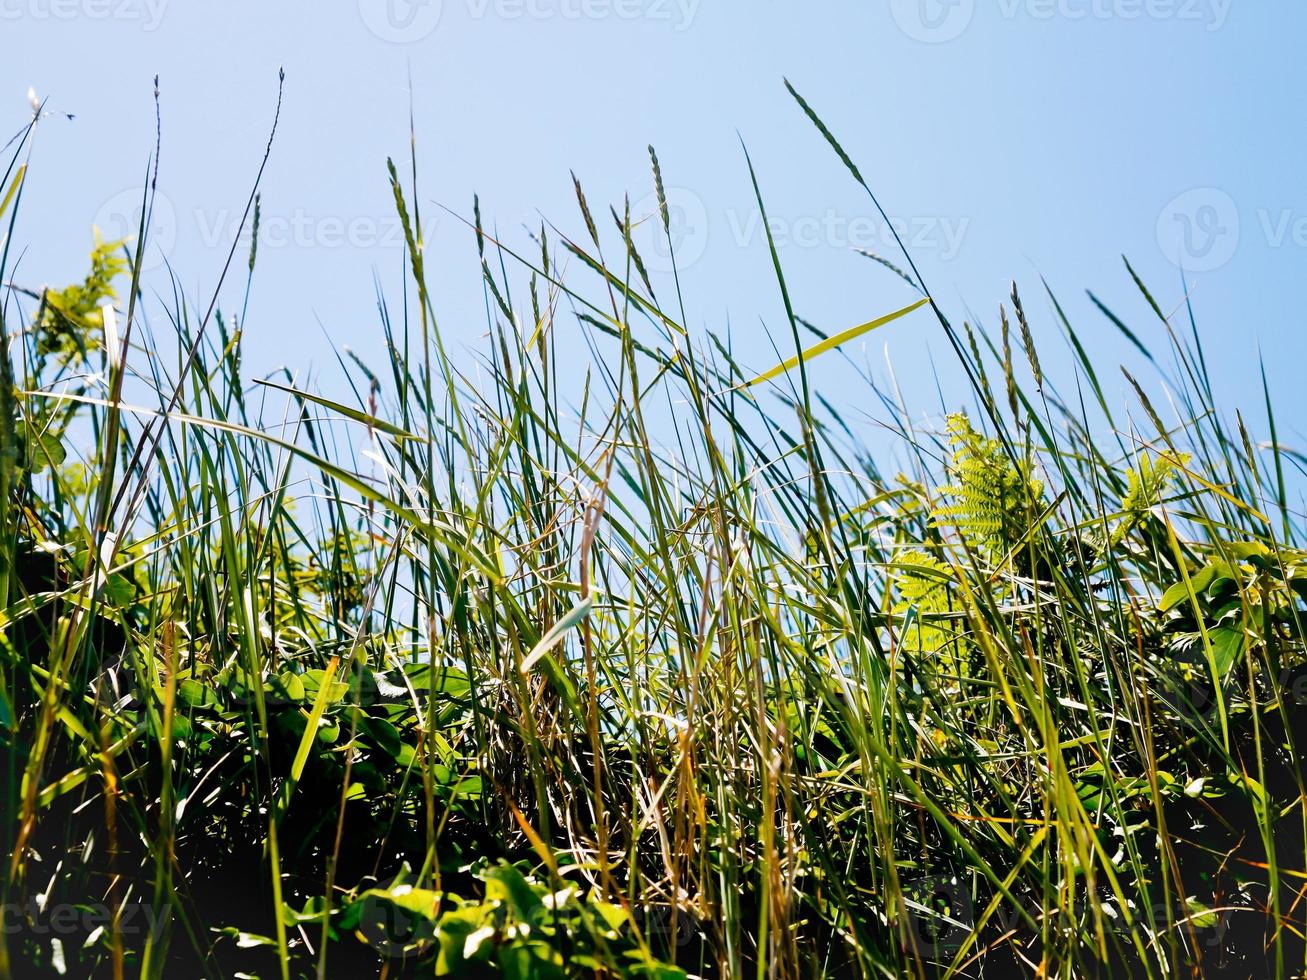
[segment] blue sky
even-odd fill
[[[788,76],[833,127],[913,247],[921,271],[947,308],[991,321],[1012,277],[1022,282],[1037,332],[1056,346],[1056,325],[1038,293],[1040,274],[1060,293],[1086,341],[1111,362],[1129,353],[1083,295],[1090,287],[1155,342],[1162,338],[1120,263],[1126,253],[1169,311],[1182,301],[1181,259],[1225,403],[1256,407],[1259,345],[1290,429],[1307,404],[1297,357],[1303,323],[1298,284],[1307,261],[1306,104],[1301,62],[1307,7],[1295,0],[852,0],[418,0],[184,3],[179,0],[0,0],[0,120],[13,132],[26,119],[28,86],[75,119],[43,123],[18,236],[26,248],[17,278],[26,285],[61,284],[82,275],[93,222],[112,235],[132,211],[153,142],[152,76],[161,75],[163,115],[159,240],[190,296],[208,300],[263,151],[281,65],[288,72],[281,128],[263,185],[264,235],[246,334],[246,361],[257,369],[322,367],[329,387],[334,343],[376,356],[380,346],[372,283],[397,284],[404,257],[387,187],[385,157],[406,158],[412,96],[435,299],[449,344],[476,349],[486,326],[474,244],[467,229],[434,205],[467,214],[478,191],[486,222],[517,246],[544,215],[572,235],[582,233],[568,171],[576,170],[596,211],[626,195],[647,214],[651,187],[646,144],[656,145],[678,212],[691,329],[731,327],[745,361],[762,370],[775,360],[765,329],[784,341],[784,320],[740,143],[752,153],[799,314],[833,332],[908,303],[906,287],[855,251],[891,252],[885,227],[781,85]],[[925,314],[899,322],[850,351],[881,372],[887,345],[901,385],[927,409],[936,399],[928,358],[950,355]],[[829,357],[813,377],[838,397],[848,369]]]

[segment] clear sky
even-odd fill
[[[990,321],[1013,276],[1023,283],[1037,331],[1055,346],[1056,326],[1037,290],[1043,274],[1060,294],[1086,340],[1113,360],[1127,351],[1083,293],[1091,287],[1152,340],[1162,340],[1119,261],[1126,253],[1169,310],[1180,304],[1182,259],[1225,402],[1255,407],[1258,345],[1291,431],[1307,403],[1302,377],[1302,273],[1307,267],[1307,103],[1302,64],[1307,8],[1300,0],[348,0],[333,3],[152,0],[0,0],[0,121],[10,133],[25,122],[28,86],[75,120],[47,119],[41,131],[19,235],[26,248],[17,278],[27,285],[62,284],[83,274],[93,221],[110,234],[125,230],[153,144],[152,76],[161,75],[163,118],[159,239],[192,298],[209,296],[264,148],[281,65],[288,72],[281,128],[263,186],[265,232],[245,340],[249,364],[332,369],[331,342],[379,352],[373,281],[395,284],[404,257],[387,187],[385,157],[406,157],[412,97],[426,217],[434,222],[437,202],[465,215],[479,191],[486,223],[520,246],[542,214],[575,236],[581,233],[568,170],[577,171],[597,212],[626,193],[647,213],[651,187],[646,144],[656,145],[678,209],[692,329],[731,326],[745,361],[762,370],[775,362],[764,328],[783,340],[784,321],[740,145],[748,144],[777,233],[798,313],[831,331],[846,328],[909,302],[908,289],[853,248],[892,253],[867,201],[782,88],[788,76],[831,125],[903,229],[926,279],[947,307]],[[428,230],[436,302],[449,343],[473,348],[486,327],[474,245],[467,229],[446,215]],[[950,356],[935,326],[923,313],[870,338],[865,353],[879,371],[887,344],[903,386],[934,402],[928,355]],[[844,368],[830,357],[814,373],[839,399]]]

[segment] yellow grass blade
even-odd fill
[[[801,361],[806,362],[842,344],[876,328],[883,326],[912,312],[929,302],[929,298],[924,298],[906,307],[828,338],[755,378],[747,385],[751,387],[772,379],[796,367]]]

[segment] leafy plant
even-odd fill
[[[59,292],[6,283],[0,318],[11,356],[0,362],[0,854],[0,976],[505,977],[1108,976],[1299,976],[1306,968],[1307,772],[1307,554],[1293,496],[1306,458],[1282,443],[1269,399],[1264,443],[1214,405],[1199,332],[1171,330],[1159,300],[1127,269],[1144,323],[1094,305],[1154,365],[1147,324],[1169,341],[1179,380],[1165,378],[1175,418],[1164,419],[1133,373],[1123,411],[1076,333],[1075,311],[1048,291],[1049,317],[1069,342],[1069,363],[1037,350],[1043,318],[1012,298],[1032,387],[1014,362],[1008,317],[954,327],[907,254],[869,308],[861,327],[810,325],[774,251],[784,352],[754,365],[728,333],[692,330],[690,292],[651,274],[631,231],[642,223],[675,244],[660,164],[652,156],[655,208],[602,223],[578,180],[575,234],[546,225],[521,249],[487,235],[472,204],[489,339],[474,373],[452,354],[429,282],[416,178],[387,168],[409,261],[403,296],[378,298],[385,368],[343,355],[340,380],[310,389],[289,370],[252,378],[241,355],[258,250],[198,308],[175,290],[149,291],[116,246],[98,242],[85,281]],[[857,337],[909,318],[933,324],[959,357],[939,433],[867,373],[874,431],[848,410],[856,395],[824,388],[814,365]],[[32,123],[0,179],[0,212],[14,237]],[[861,190],[870,186],[811,106],[793,94]],[[911,476],[887,478],[879,462],[892,456]],[[760,210],[766,176],[747,163]]]
[[[971,543],[998,557],[1020,540],[1033,523],[1043,492],[1043,485],[1032,476],[1029,460],[1014,460],[998,440],[986,437],[975,431],[965,414],[952,414],[947,421],[948,440],[953,452],[949,473],[952,482],[939,491],[954,500],[934,509],[935,522],[954,527]]]

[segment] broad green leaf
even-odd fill
[[[360,899],[382,901],[429,920],[434,920],[443,893],[427,889],[415,888],[407,884],[399,884],[387,889],[371,889],[363,893]]]
[[[497,899],[507,901],[511,906],[515,915],[519,920],[530,923],[542,905],[542,899],[530,885],[520,871],[508,864],[501,864],[483,871],[482,877],[487,883],[486,895],[488,899]]]
[[[434,693],[442,693],[450,697],[465,697],[471,692],[471,684],[465,671],[451,667],[426,663],[405,663],[402,669],[415,690],[428,690]]]
[[[326,671],[319,669],[313,669],[305,672],[302,679],[307,694],[317,695],[322,689],[327,691],[327,698],[330,703],[337,703],[348,693],[349,687],[347,683],[336,681],[326,676]]]
[[[274,689],[278,695],[290,701],[299,702],[306,700],[307,692],[303,678],[292,671],[288,670],[278,675],[275,679],[273,685]]]
[[[374,745],[393,758],[398,758],[404,747],[404,743],[398,731],[393,724],[383,719],[364,715],[359,719],[360,725],[367,734]]]
[[[1239,658],[1244,649],[1245,635],[1242,628],[1221,626],[1208,630],[1218,677],[1224,679]]]
[[[480,928],[490,910],[488,906],[474,906],[445,913],[440,917],[437,927],[437,937],[440,947],[436,968],[437,975],[443,976],[456,973],[465,963],[468,938]]]
[[[1236,573],[1227,562],[1218,559],[1206,565],[1191,576],[1188,583],[1181,581],[1167,589],[1158,605],[1160,611],[1167,612],[1189,597],[1189,590],[1191,586],[1195,597],[1202,594],[1220,579],[1237,580]]]

